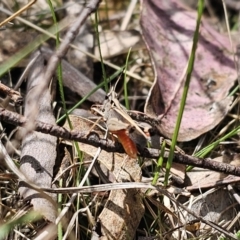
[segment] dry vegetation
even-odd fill
[[[35,2],[8,23],[1,26],[1,22],[14,12],[27,5],[28,1],[20,0],[1,0],[0,6],[0,93],[1,145],[0,188],[0,239],[149,239],[236,239],[239,226],[238,211],[239,207],[238,186],[239,177],[225,174],[234,173],[239,176],[239,169],[231,168],[223,163],[239,166],[239,134],[219,142],[210,151],[199,152],[238,127],[238,90],[233,93],[234,99],[228,114],[216,127],[194,140],[179,144],[185,153],[176,147],[175,157],[166,189],[165,171],[165,167],[160,167],[159,152],[161,148],[159,133],[154,124],[157,120],[149,116],[144,119],[144,106],[154,79],[154,74],[150,58],[141,35],[140,18],[141,5],[139,1],[129,0],[103,0],[98,7],[98,21],[94,13],[84,21],[77,36],[70,42],[71,36],[67,34],[78,21],[81,14],[88,14],[86,4],[95,1],[52,0],[58,24],[56,28],[48,1],[42,0]],[[206,1],[204,16],[210,24],[220,32],[226,32],[225,16],[220,2]],[[211,157],[220,164],[213,165],[209,159],[204,160],[210,169],[226,169],[222,173],[196,168],[186,174],[186,163],[197,166],[198,158],[192,157],[195,153],[197,157]],[[228,1],[228,20],[233,31],[231,35],[235,44],[234,30],[237,26],[238,6]],[[138,159],[134,159],[136,152],[125,130],[133,134],[134,142],[144,147],[138,149]],[[150,130],[152,141],[149,150],[144,149],[146,130]],[[62,69],[50,69],[62,53]],[[56,29],[60,31],[60,50],[56,54]],[[128,98],[131,111],[127,114],[120,105],[128,105]],[[88,94],[101,83],[101,88],[90,96]],[[196,9],[193,1],[185,0],[189,7]],[[104,105],[105,92],[112,93]],[[111,85],[118,94],[118,99],[111,90]],[[168,149],[172,142],[165,141]],[[167,149],[164,155],[166,160],[169,152]],[[110,133],[106,135],[106,123]],[[137,119],[138,125],[131,118]],[[64,49],[63,42],[67,43]]]

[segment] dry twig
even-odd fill
[[[100,147],[104,150],[111,152],[117,152],[124,153],[123,147],[118,143],[112,141],[108,139],[107,140],[99,138],[99,136],[95,133],[84,132],[74,131],[76,130],[69,131],[64,128],[58,126],[45,123],[39,121],[35,121],[35,130],[44,133],[63,138],[68,140],[72,140],[84,143],[89,144],[96,147]],[[204,168],[233,175],[240,176],[240,168],[229,164],[216,162],[209,158],[204,159],[195,157],[180,153],[175,153],[174,162],[175,162],[187,165],[191,165],[197,167]],[[24,127],[27,122],[26,118],[16,113],[0,108],[0,120],[7,122],[11,124]],[[139,149],[140,156],[148,158],[158,159],[160,153],[158,149],[145,148],[143,149]],[[168,157],[168,152],[166,152],[164,157]]]
[[[23,99],[19,92],[16,91],[8,87],[1,83],[0,84],[0,92],[5,94],[8,95],[13,102],[18,105],[22,104],[23,100]]]
[[[91,0],[87,5],[82,11],[79,16],[75,23],[72,26],[67,33],[64,39],[61,43],[58,50],[53,54],[48,63],[45,74],[44,78],[45,80],[45,84],[48,86],[52,77],[55,72],[58,63],[66,54],[70,46],[70,43],[74,40],[78,33],[80,28],[83,24],[89,15],[96,10],[100,1],[101,0]]]

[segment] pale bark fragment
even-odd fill
[[[51,104],[51,96],[49,88],[43,88],[39,86],[44,84],[44,79],[43,79],[45,71],[44,60],[41,56],[39,56],[30,73],[28,79],[27,94],[25,102],[25,111],[24,116],[31,121],[22,132],[23,136],[20,169],[30,181],[40,187],[52,187],[53,168],[55,164],[56,154],[57,138],[48,134],[33,131],[34,129],[34,121],[37,120],[55,125],[55,119],[53,115]],[[48,219],[49,221],[54,222],[56,218],[56,206],[55,202],[56,198],[56,194],[49,194],[52,199],[52,201],[43,197],[39,193],[34,190],[24,186],[24,182],[20,182],[19,191],[25,200],[30,200],[33,205],[34,210],[38,212]],[[44,89],[40,93],[39,89]]]

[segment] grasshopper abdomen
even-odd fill
[[[122,144],[122,145],[126,153],[132,158],[137,158],[137,149],[136,145],[128,135],[127,130],[126,130],[122,129],[124,130],[112,131],[110,132],[114,134],[118,137],[119,142]]]
[[[137,149],[136,145],[133,140],[129,137],[129,124],[127,124],[121,121],[116,118],[110,118],[109,120],[108,118],[107,125],[108,129],[111,133],[116,135],[117,136],[119,141],[122,145],[126,153],[132,158],[137,158]]]

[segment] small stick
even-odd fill
[[[26,10],[38,0],[33,0],[31,1],[26,5],[24,7],[20,9],[15,13],[0,23],[0,28],[4,25],[9,22],[15,18],[19,15]]]
[[[86,136],[86,132],[80,132],[75,130],[69,131],[65,128],[50,124],[44,123],[39,121],[35,121],[35,131],[39,131],[48,134],[59,137],[69,140],[72,140],[84,143],[89,144],[96,147],[100,147],[104,150],[111,152],[117,152],[124,153],[124,150],[122,146],[108,139],[102,139],[95,133],[91,133]],[[209,158],[199,158],[195,157],[185,154],[175,152],[173,161],[181,164],[190,165],[197,167],[204,168],[215,171],[233,175],[240,176],[240,167],[224,163],[220,163]],[[24,127],[28,122],[26,118],[16,113],[0,108],[0,120],[7,122],[11,124]],[[140,156],[148,158],[158,159],[160,153],[158,149],[145,148],[143,149],[139,149]],[[164,157],[167,158],[169,153],[170,152],[165,151]]]
[[[69,48],[72,41],[74,40],[78,33],[81,27],[84,23],[88,16],[97,9],[98,5],[100,2],[100,0],[90,0],[87,5],[81,12],[79,16],[76,21],[67,32],[65,37],[61,43],[57,51],[53,54],[49,60],[45,73],[44,80],[45,78],[45,85],[48,86],[60,60],[65,56]]]
[[[17,105],[21,105],[23,101],[23,99],[19,92],[16,91],[12,89],[1,83],[0,84],[0,92],[5,94],[9,96],[12,101]]]

